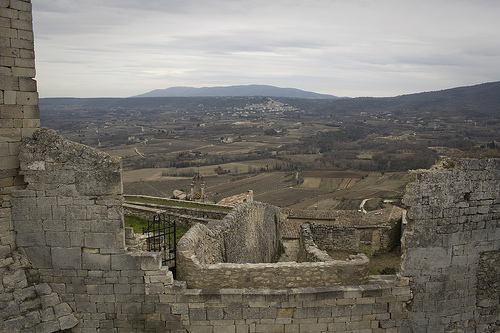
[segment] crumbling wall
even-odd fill
[[[37,132],[20,147],[21,173],[28,184],[24,189],[14,192],[12,200],[13,222],[17,235],[17,245],[24,248],[34,268],[63,269],[82,269],[95,265],[98,261],[102,265],[109,264],[111,254],[123,251],[125,243],[122,208],[121,161],[89,147],[66,140],[55,134],[54,130],[42,129]]]
[[[36,330],[40,332],[52,332],[76,326],[72,332],[85,332],[119,328],[142,331],[152,326],[165,329],[169,325],[177,325],[179,320],[160,315],[159,298],[173,282],[173,278],[167,267],[161,266],[161,253],[126,252],[122,208],[121,161],[95,149],[63,139],[52,130],[43,128],[34,133],[32,138],[25,138],[19,150],[20,172],[27,183],[25,187],[12,192],[12,222],[17,235],[16,240],[18,248],[25,253],[32,268],[27,270],[34,281],[42,286],[49,285],[55,295],[51,298],[51,303],[44,304],[45,294],[41,294],[40,318],[51,318],[52,326]],[[58,296],[66,305],[64,312],[56,312],[64,307],[55,303]],[[45,317],[52,308],[57,317]],[[33,295],[26,291],[22,295]]]
[[[485,252],[480,255],[478,268],[477,271],[477,286],[476,303],[479,319],[478,325],[482,328],[484,332],[498,332],[500,329],[500,323],[498,319],[500,312],[500,251],[493,251],[489,252]]]
[[[39,119],[38,96],[36,87],[35,74],[34,53],[31,8],[31,1],[1,1],[0,6],[0,232],[0,260],[10,256],[16,248],[15,243],[15,233],[12,226],[11,217],[11,192],[24,186],[23,178],[19,174],[19,145],[23,137],[30,136],[40,123]]]
[[[169,294],[161,296],[173,304],[171,316],[178,316],[182,321],[182,332],[297,332],[303,333],[324,332],[370,332],[385,333],[396,332],[407,314],[405,304],[410,298],[409,288],[405,280],[398,280],[393,277],[381,277],[375,277],[367,284],[360,286],[343,286],[267,289],[248,288],[244,289],[183,289],[171,290]]]
[[[245,202],[234,208],[223,220],[210,222],[207,226],[198,224],[191,228],[181,240],[178,245],[178,270],[179,278],[188,282],[188,286],[195,287],[214,285],[237,286],[239,280],[246,281],[244,285],[251,285],[252,279],[243,273],[238,273],[239,264],[258,263],[269,263],[278,260],[282,248],[281,239],[279,212],[278,208],[270,205],[257,202]],[[233,270],[235,270],[230,279],[222,278]],[[200,281],[199,276],[204,276],[206,281]],[[209,264],[212,269],[206,270]],[[215,265],[221,269],[215,270]]]
[[[241,237],[252,237],[252,234],[240,226],[244,225],[266,234],[273,233],[274,224],[280,225],[275,220],[274,210],[271,206],[256,202],[242,203],[220,223],[205,225],[197,224],[186,233],[178,244],[178,276],[180,280],[186,281],[189,288],[284,288],[359,284],[366,283],[368,278],[368,258],[363,256],[347,261],[329,260],[318,262],[304,262],[300,263],[292,262],[266,263],[240,263],[234,263],[226,258],[242,258],[240,246],[246,251],[257,252],[259,248],[252,239],[243,241]],[[263,217],[268,220],[268,231],[252,226],[252,223],[262,221]],[[262,254],[254,254],[255,258],[271,258],[272,254],[267,250]],[[233,250],[237,255],[229,255]],[[227,242],[228,235],[232,238]],[[245,244],[251,247],[245,248]],[[326,254],[327,258],[332,259]]]
[[[332,281],[330,278],[330,283],[348,285],[360,285],[368,283],[369,259],[363,254],[351,255],[347,260],[336,260],[328,255],[325,249],[318,247],[315,241],[315,236],[311,231],[312,224],[302,224],[299,242],[299,246],[298,261],[302,263],[307,262],[323,262],[329,267],[333,269],[332,276],[336,276],[337,281]],[[312,280],[308,283],[312,284]]]
[[[227,263],[248,263],[271,262],[277,259],[281,245],[281,236],[279,226],[279,211],[276,207],[258,202],[247,202],[236,206],[222,221],[212,221],[206,226],[196,225],[189,231],[185,241],[181,241],[178,245],[179,251],[183,251],[184,244],[189,247],[188,243],[196,244],[193,248],[198,261],[204,264]]]
[[[446,332],[469,331],[485,332],[488,327],[494,326],[498,319],[498,307],[492,306],[489,300],[484,300],[476,293],[491,279],[498,281],[498,271],[484,268],[480,262],[485,262],[485,253],[500,251],[500,159],[443,159],[430,170],[420,170],[412,172],[412,181],[408,185],[404,201],[408,208],[408,223],[402,238],[403,259],[402,266],[403,275],[409,277],[413,296],[408,324],[413,330],[418,329],[432,328],[436,331]],[[498,302],[499,298],[498,289],[493,288],[490,292],[497,293],[492,297]],[[482,276],[489,276],[486,280]]]
[[[19,146],[23,137],[30,136],[39,126],[38,94],[34,78],[35,72],[31,6],[30,1],[11,0],[9,1],[0,1],[0,332],[51,332],[68,329],[76,325],[77,321],[70,306],[46,283],[40,283],[29,274],[31,266],[23,250],[16,247],[16,236],[12,221],[12,193],[25,187],[24,179],[19,173]]]
[[[357,228],[353,227],[337,225],[326,225],[311,223],[309,225],[309,229],[316,244],[321,250],[344,250],[358,252],[359,250],[360,236],[360,232]]]

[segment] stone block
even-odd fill
[[[276,317],[279,318],[293,318],[294,316],[294,308],[277,308],[276,311]],[[330,314],[331,316],[331,311]]]
[[[109,254],[91,253],[82,253],[82,267],[83,269],[94,270],[109,270],[111,266],[111,257]]]
[[[15,318],[0,322],[0,330],[3,332],[19,332],[23,329],[26,324],[26,319],[22,317],[17,317],[19,318]]]
[[[285,325],[281,324],[256,324],[255,327],[255,331],[264,333],[285,332]],[[299,332],[308,332],[303,330],[302,330]],[[325,326],[326,328],[326,323]]]
[[[130,294],[131,292],[130,284],[126,283],[128,284],[114,284],[113,286],[113,290],[114,294]]]
[[[15,91],[19,89],[19,79],[11,76],[3,75],[0,74],[0,90]],[[12,118],[7,115],[9,114],[4,114],[5,108],[6,107],[2,107],[0,110],[0,114],[1,114],[3,118]]]
[[[51,293],[52,293],[52,288],[46,283],[41,283],[36,285],[35,284],[35,288],[37,295],[41,296],[42,295],[47,295]]]
[[[134,254],[116,254],[111,256],[111,269],[116,270],[141,270],[141,263],[142,259],[140,254]]]
[[[30,247],[32,246],[24,248],[26,255],[30,262],[33,268],[52,268],[52,258],[50,248],[44,246],[40,247],[38,246]]]
[[[94,233],[86,232],[85,234],[84,241],[85,247],[92,248],[105,248],[112,249],[117,248],[117,238],[115,233]]]
[[[17,67],[35,68],[35,64],[34,59],[30,58],[15,58],[14,66]],[[33,97],[29,96],[22,96],[22,97],[18,94],[18,104],[23,105],[36,105],[38,104],[38,98],[36,100],[37,102],[36,104],[29,100]],[[31,42],[33,41],[33,36],[31,32],[27,31],[18,31],[18,35],[19,39]],[[27,93],[21,91],[19,93]],[[32,93],[34,92],[30,92],[28,93]]]
[[[13,105],[17,104],[17,92],[15,91],[4,91],[4,96],[3,94],[4,100],[4,104]]]
[[[53,267],[57,268],[70,269],[81,269],[82,265],[82,252],[80,248],[70,248],[54,247],[51,249],[52,259],[52,263]]]
[[[205,309],[190,309],[189,311],[189,315],[190,321],[205,321],[207,320],[206,311]]]
[[[159,270],[162,266],[162,258],[161,253],[157,253],[147,252],[146,253],[142,253],[140,260],[140,269],[145,270],[152,270],[150,271]]]
[[[60,331],[60,326],[58,321],[51,321],[47,322],[43,322],[36,326],[36,332],[39,333],[51,333],[55,332]]]
[[[61,302],[57,293],[53,292],[52,293],[48,295],[44,295],[40,296],[41,303],[42,305],[42,309],[46,309],[50,307],[52,307],[52,308],[61,303]]]
[[[15,77],[25,77],[34,78],[36,74],[36,72],[34,68],[14,67],[12,69],[12,75]],[[27,41],[16,39],[18,40],[14,40],[16,45],[17,44],[18,44],[20,49],[21,48],[33,48],[33,44],[31,41]]]
[[[17,156],[5,156],[0,159],[0,169],[4,170],[13,169],[17,169],[19,166],[19,157]],[[0,136],[1,134],[1,133],[3,129],[0,129]]]
[[[213,333],[213,329],[212,326],[200,326],[196,325],[192,324],[194,325],[187,325],[186,328],[187,332],[192,333]],[[249,332],[246,330],[242,331],[240,332]],[[239,332],[238,330],[237,333]]]
[[[67,330],[76,326],[79,322],[74,316],[73,314],[65,316],[58,318],[58,320],[61,330]]]
[[[70,233],[68,232],[62,232],[46,231],[45,233],[46,243],[48,246],[61,247],[70,247]]]
[[[223,320],[224,318],[224,313],[222,308],[207,308],[206,310],[206,314],[207,320]]]
[[[61,317],[70,315],[73,311],[70,306],[66,303],[61,303],[54,306],[54,308],[55,318],[60,319]]]
[[[36,295],[34,286],[30,286],[32,287],[24,288],[19,290],[15,290],[14,293],[14,299],[18,302],[22,302],[28,299],[32,299],[35,298]]]
[[[24,270],[20,269],[17,270],[3,275],[3,284],[5,288],[14,288],[16,289],[23,288],[27,287],[27,279]]]

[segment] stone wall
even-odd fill
[[[410,278],[413,296],[408,324],[413,330],[421,328],[431,327],[437,331],[446,332],[469,331],[486,332],[488,327],[495,326],[498,331],[498,308],[493,307],[488,299],[483,299],[481,290],[486,286],[492,286],[491,292],[496,293],[493,297],[498,303],[498,285],[491,281],[498,281],[498,271],[491,268],[495,261],[494,256],[487,254],[500,250],[500,159],[443,159],[432,169],[412,172],[412,181],[408,186],[404,201],[408,206],[408,223],[402,238],[403,259],[402,266],[403,274]]]
[[[0,260],[10,256],[15,249],[15,234],[13,230],[11,218],[11,192],[24,186],[23,178],[18,174],[19,164],[19,145],[23,137],[30,136],[40,123],[39,118],[38,97],[35,79],[35,71],[31,7],[30,1],[0,1],[0,231]]]
[[[109,262],[111,253],[117,253],[124,250],[124,230],[122,209],[121,162],[120,158],[113,158],[96,150],[64,139],[51,130],[42,129],[37,132],[20,147],[21,173],[27,183],[27,187],[12,193],[12,218],[17,237],[17,245],[24,248],[34,268],[42,268],[81,269],[94,264],[94,260]]]
[[[476,305],[478,310],[479,320],[478,325],[483,328],[485,332],[498,332],[500,329],[500,322],[497,320],[500,313],[500,251],[493,251],[489,252],[485,252],[480,255],[478,268],[477,271],[477,284]]]
[[[178,245],[178,266],[177,270],[180,279],[188,281],[188,287],[205,287],[216,284],[221,284],[227,287],[233,287],[245,285],[251,285],[253,280],[247,275],[247,271],[237,272],[242,267],[249,267],[240,264],[259,263],[269,263],[278,260],[282,248],[280,227],[279,212],[277,207],[257,202],[246,202],[236,206],[222,221],[215,221],[205,225],[198,224],[191,228],[181,240]],[[203,281],[199,281],[200,276],[211,276]],[[231,273],[231,279],[226,278],[219,279]]]
[[[240,230],[245,226],[250,227],[254,232],[268,234],[272,233],[273,224],[279,225],[274,216],[277,210],[258,202],[250,202],[238,205],[221,223],[205,225],[198,224],[189,230],[178,244],[178,263],[177,271],[180,280],[186,281],[189,288],[281,288],[327,286],[342,284],[362,284],[367,282],[368,276],[368,258],[361,256],[346,261],[332,260],[326,255],[330,260],[319,262],[304,262],[254,263],[260,247],[250,238],[254,235],[248,229],[240,235]],[[266,220],[269,228],[265,230],[251,225],[257,225]],[[268,259],[273,257],[272,252],[264,252],[266,256],[260,258]],[[253,257],[249,257],[244,254],[245,250],[250,252]],[[267,207],[269,213],[263,215]],[[245,243],[241,237],[247,237]],[[229,241],[225,237],[232,237]]]
[[[281,247],[281,237],[279,227],[279,213],[277,207],[257,202],[249,202],[238,205],[222,221],[214,221],[205,226],[197,225],[187,232],[186,240],[179,242],[178,248],[181,253],[189,248],[193,249],[198,261],[204,264],[227,263],[248,263],[271,262],[277,259],[278,253]]]
[[[70,306],[59,297],[48,284],[35,282],[30,273],[31,265],[22,249],[17,249],[15,232],[12,221],[12,193],[25,187],[24,179],[19,173],[19,145],[23,137],[28,137],[38,128],[40,123],[35,73],[31,7],[30,1],[14,0],[0,1],[0,332],[18,332],[22,330],[26,332],[51,332],[68,329],[76,325],[77,321]]]
[[[332,225],[326,225],[311,223],[309,226],[310,231],[315,242],[318,247],[323,250],[346,250],[355,252],[359,252],[360,232],[357,228],[351,227]]]
[[[170,319],[160,316],[160,308],[154,305],[166,288],[174,283],[172,275],[166,267],[161,267],[161,253],[126,252],[122,206],[121,160],[88,147],[64,139],[51,130],[43,128],[33,134],[33,138],[25,138],[19,149],[20,171],[27,183],[25,187],[12,192],[12,223],[17,234],[16,241],[21,252],[25,253],[30,265],[26,270],[34,286],[18,292],[31,302],[31,298],[40,295],[40,309],[31,306],[29,315],[35,310],[41,320],[36,327],[37,332],[53,332],[72,327],[74,332],[91,332],[121,329],[143,331],[150,325],[166,328]],[[47,285],[43,293],[37,294],[37,286]],[[44,301],[50,288],[50,302],[45,305]],[[13,291],[15,302],[17,291]]]
[[[375,249],[373,252],[391,250],[395,245],[399,245],[400,231],[400,227],[395,227],[401,223],[403,212],[402,208],[390,205],[385,208],[364,213],[359,211],[349,210],[345,211],[331,210],[297,210],[281,209],[283,237],[299,239],[300,225],[304,223],[314,223],[318,225],[332,226],[334,228],[349,230],[350,226],[360,230],[360,240],[373,244]]]
[[[61,331],[78,333],[207,332],[494,332],[499,330],[498,275],[500,244],[500,159],[444,160],[432,170],[415,171],[405,199],[408,209],[407,227],[403,235],[403,276],[389,280],[372,277],[367,285],[287,288],[287,276],[298,281],[326,264],[317,262],[299,268],[285,262],[281,270],[271,270],[265,278],[281,286],[270,289],[241,288],[235,289],[187,289],[185,283],[173,280],[157,253],[127,253],[123,238],[119,161],[97,151],[61,139],[48,130],[41,130],[19,150],[21,139],[30,137],[39,125],[35,74],[30,0],[0,0],[0,305],[0,332],[48,333]],[[194,227],[204,231],[219,245],[217,232],[198,224]],[[261,265],[263,269],[276,264],[223,264],[214,264],[214,270],[224,265]],[[224,281],[237,272],[230,269],[217,281]],[[234,234],[230,243],[237,244],[242,239]],[[210,279],[209,275],[199,275],[198,280]],[[223,250],[219,252],[220,259],[227,257]],[[258,275],[250,277],[258,282]]]
[[[328,254],[324,249],[320,249],[315,242],[314,236],[311,230],[312,225],[308,224],[303,224],[301,227],[301,231],[299,241],[299,248],[298,261],[302,263],[307,262],[320,262],[324,263],[326,267],[332,268],[331,276],[329,280],[329,284],[356,285],[360,285],[368,283],[369,260],[364,254],[350,255],[348,259],[344,260],[336,260],[328,255]],[[307,281],[311,285],[315,285],[318,281]],[[335,276],[335,280],[331,278]],[[304,279],[309,280],[309,278]]]
[[[175,332],[215,332],[254,332],[258,333],[275,332],[292,332],[303,333],[326,332],[374,332],[379,333],[388,332],[396,332],[407,316],[406,303],[410,298],[410,291],[406,281],[387,277],[376,276],[367,284],[360,286],[342,286],[275,289],[171,289],[168,294],[159,296],[162,302],[172,304],[169,316],[179,318],[181,328]]]

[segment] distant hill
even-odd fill
[[[363,97],[344,99],[340,98],[336,100],[325,100],[320,104],[317,103],[315,110],[318,113],[323,113],[340,112],[346,114],[353,112],[366,112],[370,113],[385,112],[400,112],[404,113],[415,112],[429,112],[436,115],[444,115],[443,112],[477,115],[481,114],[486,115],[495,115],[500,116],[500,82],[491,82],[470,86],[460,87],[437,91],[433,91],[410,94],[393,97]]]
[[[372,97],[345,98],[305,97],[271,97],[273,98],[313,114],[338,113],[346,114],[364,112],[373,113],[394,112],[411,113],[428,112],[441,115],[446,112],[475,115],[489,115],[500,116],[500,82],[492,82],[471,86],[461,87],[438,91],[425,92],[391,97],[378,98]],[[214,96],[171,97],[129,98],[40,98],[40,106],[44,111],[51,108],[64,107],[72,108],[76,107],[93,108],[154,108],[167,105],[175,109],[196,109],[200,103],[208,107],[243,107],[248,104],[247,95],[235,96],[222,99]],[[253,96],[253,103],[267,103],[269,97]],[[195,88],[178,88],[169,89],[197,89]]]
[[[267,85],[238,85],[236,86],[229,86],[207,87],[198,88],[186,87],[173,87],[165,89],[159,89],[135,96],[133,97],[241,97],[246,96],[253,97],[257,96],[268,97],[284,97],[293,98],[316,99],[336,99],[337,97],[332,95],[316,93],[293,88],[283,88]]]

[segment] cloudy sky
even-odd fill
[[[41,97],[128,97],[153,90],[177,86],[203,87],[248,84],[266,84],[350,97],[369,96],[395,96],[401,94],[444,89],[500,80],[500,0],[189,0],[32,0],[33,8],[38,89]]]

